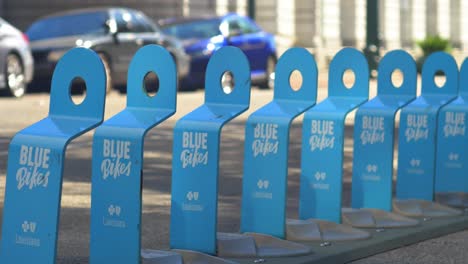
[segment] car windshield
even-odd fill
[[[52,17],[46,18],[38,21],[31,25],[31,26],[26,33],[31,41],[36,40],[68,36],[88,34],[101,34],[106,32],[105,24],[108,18],[108,13],[104,11],[98,11],[94,12],[91,12]]]
[[[164,33],[175,37],[183,40],[190,39],[197,39],[210,38],[221,34],[219,27],[220,23],[220,19],[211,19],[207,20],[201,20],[189,22],[171,24],[165,25],[161,28]]]

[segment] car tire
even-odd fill
[[[109,93],[113,88],[112,78],[111,73],[110,62],[108,58],[105,54],[101,53],[98,54],[101,59],[105,69],[106,79],[106,93]]]
[[[267,59],[267,63],[265,71],[266,73],[265,79],[259,84],[259,87],[262,89],[273,89],[274,83],[274,72],[276,64],[276,59],[274,56],[270,55]]]
[[[5,68],[4,74],[5,78],[5,89],[1,91],[3,96],[4,95],[17,98],[21,97],[26,93],[27,87],[25,76],[23,63],[18,55],[14,53],[11,53],[7,55],[5,62]]]
[[[185,92],[193,92],[197,90],[198,90],[198,86],[193,84],[194,83],[190,83],[184,79],[179,78],[177,83],[178,91]]]

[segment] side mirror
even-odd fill
[[[117,37],[118,31],[116,22],[113,20],[107,20],[103,25],[104,28],[106,33],[111,34],[115,43],[118,43],[118,39]]]

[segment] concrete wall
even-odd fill
[[[341,17],[340,0],[329,0],[322,2],[322,26],[323,46],[326,53],[330,54],[334,54],[340,49],[342,45],[341,34]],[[343,12],[347,12],[344,9]]]
[[[217,8],[216,12],[218,15],[222,15],[227,13],[230,12],[234,12],[243,15],[248,15],[248,9],[247,4],[248,6],[247,0],[217,0]]]
[[[322,0],[304,0],[282,1],[278,0],[276,12],[277,22],[276,38],[278,46],[278,51],[279,55],[291,46],[298,46],[307,48],[314,54],[317,61],[320,61],[325,58],[325,54],[322,49],[324,41],[322,27]]]
[[[450,0],[427,0],[427,13],[426,17],[427,31],[427,35],[438,35],[445,38],[450,38]]]
[[[402,47],[407,48],[415,48],[415,41],[421,40],[426,37],[426,0],[402,0],[401,3],[400,21],[401,43]]]
[[[266,30],[276,35],[279,54],[291,46],[300,46],[308,48],[315,56],[318,61],[325,61],[343,46],[353,46],[361,49],[365,46],[366,14],[366,0],[292,0],[288,1],[272,0],[255,0],[255,17],[258,24]],[[379,10],[380,34],[384,51],[403,47],[410,50],[416,50],[416,41],[423,39],[428,35],[438,35],[450,39],[460,56],[466,56],[468,52],[468,0],[379,0]],[[149,16],[155,20],[173,16],[192,16],[222,14],[229,12],[237,12],[247,16],[249,0],[0,0],[0,15],[24,31],[32,22],[42,16],[55,12],[69,9],[100,6],[124,6],[142,10]]]
[[[381,44],[386,50],[390,50],[395,49],[401,47],[400,38],[400,2],[393,0],[379,0],[379,10],[380,24],[379,24],[381,35]]]
[[[366,35],[366,0],[340,0],[340,7],[341,10],[340,15],[340,29],[342,44],[344,46],[351,46],[361,48],[365,47]]]
[[[451,0],[450,27],[450,38],[454,47],[460,50],[461,52],[466,53],[468,52],[468,1],[464,0]]]
[[[215,0],[196,0],[198,1],[183,0],[183,15],[186,16],[199,16],[207,14],[212,14],[216,13],[217,1]]]
[[[277,17],[277,5],[279,4],[276,2],[280,0],[256,0],[255,3],[255,8],[256,14],[255,18],[257,23],[263,28],[267,31],[275,34],[279,31],[277,31],[277,26],[278,28],[277,21],[280,19],[271,19]]]

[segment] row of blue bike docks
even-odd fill
[[[92,51],[80,48],[69,51],[59,62],[53,75],[49,116],[17,133],[11,141],[9,148],[0,255],[1,263],[55,263],[63,168],[67,143],[91,129],[96,128],[92,144],[90,263],[138,263],[150,260],[154,263],[231,263],[233,258],[259,258],[315,254],[307,241],[335,242],[373,239],[370,230],[408,228],[424,225],[424,220],[441,217],[455,217],[463,214],[463,208],[468,206],[468,177],[466,173],[468,142],[465,125],[468,108],[468,62],[462,65],[460,72],[454,59],[446,53],[433,53],[424,63],[420,96],[416,96],[417,74],[415,62],[409,54],[400,50],[390,52],[380,61],[376,96],[369,100],[369,71],[366,59],[360,51],[346,47],[336,54],[329,66],[328,98],[316,103],[318,71],[313,56],[304,48],[291,48],[281,56],[276,67],[274,96],[272,101],[251,114],[246,121],[243,172],[240,233],[217,233],[217,210],[220,142],[222,126],[250,108],[250,73],[248,61],[240,50],[232,47],[222,48],[213,55],[207,68],[204,104],[177,121],[173,131],[173,139],[170,243],[171,251],[141,249],[141,229],[143,145],[146,133],[176,112],[176,68],[170,54],[160,46],[150,45],[139,49],[129,66],[127,104],[125,109],[103,123],[105,92],[105,72],[99,57]],[[299,205],[299,219],[286,219],[289,133],[292,121],[303,113]],[[343,164],[345,120],[348,113],[355,109],[351,208],[342,208]],[[80,105],[72,103],[67,87],[78,75],[87,83],[87,96]],[[141,88],[145,75],[153,70],[159,76],[160,86],[157,96],[149,97]],[[226,71],[231,71],[236,81],[232,93],[224,93],[219,80]],[[294,91],[289,82],[293,70],[300,71],[303,79],[301,89]],[[348,89],[341,79],[348,69],[354,71],[355,83]],[[395,87],[390,76],[398,68],[404,76],[401,86]],[[445,74],[445,83],[439,87],[433,77],[441,71]],[[394,160],[398,165],[396,172],[396,194],[393,195]],[[398,145],[398,155],[394,156],[394,145]],[[399,110],[399,122],[395,117]]]

